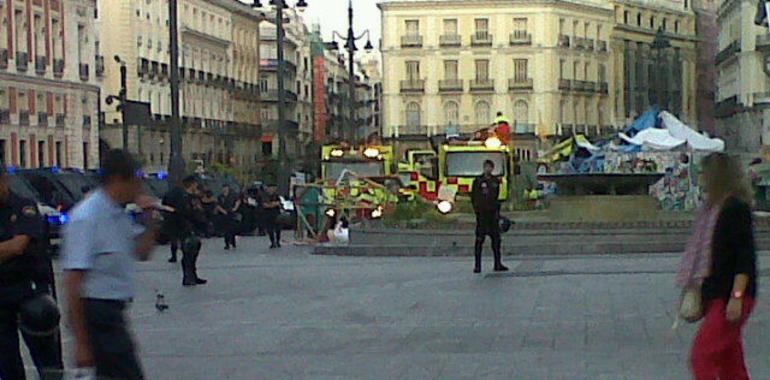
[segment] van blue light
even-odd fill
[[[61,170],[57,167],[55,166],[50,168],[51,173],[58,174],[60,171]]]
[[[65,213],[64,213],[60,215],[58,219],[59,219],[59,222],[63,225],[67,223],[68,221],[68,215]]]
[[[163,180],[167,178],[168,174],[166,173],[167,172],[161,171],[157,173],[157,177],[158,179]]]
[[[7,173],[12,174],[14,174],[17,170],[15,166],[8,166],[6,170],[7,170]]]

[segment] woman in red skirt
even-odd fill
[[[736,160],[722,153],[708,155],[703,161],[702,170],[706,202],[696,221],[677,279],[678,284],[683,288],[700,287],[704,312],[704,317],[691,350],[691,369],[695,380],[737,380],[750,379],[745,365],[742,340],[742,330],[754,306],[757,288],[757,269],[751,206],[751,192],[743,170]]]

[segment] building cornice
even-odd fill
[[[80,82],[56,79],[57,80],[14,74],[0,72],[0,80],[7,84],[20,83],[59,88],[65,88],[73,90],[94,91],[100,91],[100,86],[96,84],[84,83]]]
[[[378,8],[382,11],[400,10],[409,9],[444,8],[448,7],[465,8],[509,8],[514,5],[523,6],[559,6],[569,8],[596,11],[597,9],[609,12],[613,10],[610,4],[601,4],[583,0],[407,0],[393,0],[379,3]]]
[[[206,40],[220,46],[227,47],[230,45],[230,41],[208,34],[204,33],[183,25],[181,28],[182,33],[189,34],[200,39]]]

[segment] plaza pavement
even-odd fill
[[[507,258],[512,271],[505,275],[490,274],[491,255],[485,256],[484,275],[471,274],[472,258],[373,258],[312,256],[308,248],[286,245],[282,250],[268,250],[265,238],[240,237],[238,250],[225,253],[220,239],[207,241],[199,265],[199,274],[209,280],[209,285],[182,289],[180,267],[167,263],[167,247],[160,247],[151,262],[139,264],[138,293],[130,313],[148,380],[275,379],[688,379],[686,358],[694,327],[688,324],[673,332],[671,326],[677,293],[672,284],[677,257],[670,255]],[[764,299],[769,289],[763,276],[760,301],[746,331],[747,361],[755,379],[770,379],[770,304]],[[154,309],[156,291],[163,293],[171,309],[161,314]],[[65,345],[71,348],[71,338],[65,335]]]

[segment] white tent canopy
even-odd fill
[[[679,120],[673,115],[666,111],[662,111],[659,115],[663,125],[673,137],[686,140],[691,149],[705,151],[716,151],[720,152],[724,150],[725,144],[723,140],[716,138],[711,138],[706,135],[700,133],[687,126]]]
[[[641,131],[632,138],[620,132],[620,137],[627,142],[636,145],[640,145],[649,149],[656,150],[672,150],[686,143],[688,148],[699,151],[723,151],[725,145],[723,140],[716,138],[711,138],[694,130],[683,123],[674,116],[668,112],[664,111],[659,114],[664,128],[649,128]]]

